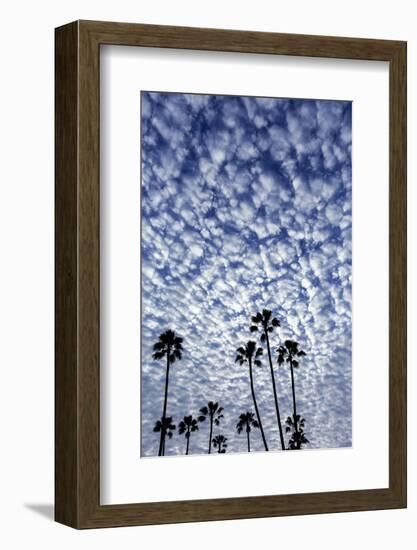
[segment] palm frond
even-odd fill
[[[251,317],[251,321],[254,323],[258,323],[262,322],[262,314],[259,312],[257,312],[256,315],[255,315]]]
[[[267,324],[269,321],[272,315],[272,311],[267,309],[263,309],[262,312],[263,322]]]

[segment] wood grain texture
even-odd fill
[[[200,521],[399,508],[406,507],[406,46],[405,42],[176,27],[80,21],[56,29],[56,506],[56,520],[76,528],[88,528]],[[109,44],[315,57],[388,61],[390,65],[390,183],[389,304],[390,316],[389,339],[390,352],[389,363],[389,488],[321,493],[120,505],[100,505],[100,429],[99,395],[100,383],[99,330],[100,311],[99,250],[100,161],[99,156],[99,53],[101,44]]]
[[[78,437],[77,354],[78,345],[77,334],[77,250],[78,230],[77,226],[78,144],[77,110],[78,94],[78,49],[77,45],[78,35],[77,23],[73,23],[65,28],[65,32],[56,31],[55,74],[56,83],[55,90],[55,289],[55,516],[56,520],[69,525],[76,525],[78,521],[78,470],[77,449],[80,442]]]

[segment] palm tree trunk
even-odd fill
[[[170,360],[170,347],[168,347],[167,352],[167,366],[166,370],[165,391],[164,401],[163,412],[163,417],[165,420],[166,416],[167,403],[168,391],[169,376]]]
[[[264,445],[266,451],[268,451],[268,447],[263,429],[263,428],[259,412],[255,395],[253,379],[252,364],[250,357],[248,361],[249,365],[250,381],[251,387],[251,391],[254,404],[254,406],[262,437]]]
[[[249,428],[247,425],[247,440],[248,452],[250,452],[250,441]]]
[[[186,451],[186,455],[190,454],[189,453],[189,449],[190,437],[190,432],[188,432],[188,437],[186,438],[187,440]]]
[[[164,422],[166,415],[167,404],[168,390],[169,377],[170,359],[169,360],[170,354],[170,348],[168,345],[167,354],[167,364],[166,371],[165,390],[164,403],[163,407],[162,420]],[[165,436],[166,436],[164,427],[163,429],[162,427],[160,441],[159,456],[164,456],[165,448]]]
[[[164,428],[161,428],[161,430],[159,446],[158,456],[164,456]]]
[[[293,408],[293,413],[294,419],[293,417],[294,422],[294,426],[296,434],[298,435],[298,427],[297,418],[296,405],[295,388],[294,377],[292,360],[290,360],[291,379],[292,385]],[[297,448],[298,446],[298,437],[297,439]]]
[[[270,367],[271,376],[273,388],[274,397],[276,412],[277,420],[279,431],[282,450],[285,450],[285,446],[283,434],[280,417],[277,393],[276,389],[275,378],[272,364],[272,360],[269,341],[268,332],[265,327],[264,332],[266,339],[268,355]]]
[[[210,424],[209,441],[209,447],[208,454],[211,454],[212,435],[213,427],[213,418],[214,417],[210,416]]]

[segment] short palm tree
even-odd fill
[[[212,435],[213,429],[213,424],[219,427],[221,419],[225,416],[222,413],[224,407],[219,407],[218,402],[213,402],[211,401],[207,403],[207,406],[202,407],[200,410],[200,415],[198,418],[199,422],[204,421],[208,416],[209,420],[209,441],[208,454],[211,454]]]
[[[292,388],[293,408],[293,425],[296,438],[298,441],[298,423],[300,419],[297,414],[295,390],[294,373],[294,368],[299,367],[299,357],[307,355],[304,351],[299,349],[299,343],[291,340],[286,340],[283,346],[279,346],[277,350],[278,356],[277,361],[279,365],[283,364],[284,362],[288,362],[290,366]],[[300,446],[294,448],[301,448],[301,443]],[[288,418],[287,423],[288,425]]]
[[[291,439],[290,437],[288,448],[291,450],[301,449],[303,444],[309,443],[309,440],[305,437],[304,431],[305,419],[300,417],[301,416],[297,414],[294,421],[291,417],[287,417],[286,424],[286,432],[292,432]],[[294,428],[296,423],[298,423],[298,429],[296,432]]]
[[[227,439],[228,438],[223,435],[219,434],[220,435],[215,436],[212,441],[215,448],[219,448],[218,449],[217,453],[222,454],[226,453],[227,443]]]
[[[192,432],[199,430],[198,421],[190,415],[188,416],[184,416],[183,420],[179,423],[178,428],[178,434],[185,434],[186,442],[186,455],[189,455],[190,436]]]
[[[253,341],[248,341],[245,346],[240,347],[237,349],[237,353],[235,361],[241,365],[246,362],[248,363],[251,390],[255,411],[265,449],[268,452],[268,447],[264,432],[256,399],[254,387],[252,365],[261,366],[260,356],[263,354],[263,348],[256,348],[256,343]]]
[[[262,342],[266,342],[273,390],[275,405],[278,426],[282,450],[285,450],[285,445],[280,415],[275,379],[272,362],[271,352],[269,338],[269,334],[273,332],[274,328],[280,327],[280,323],[278,319],[272,316],[272,311],[263,308],[262,313],[259,312],[251,318],[253,324],[249,327],[251,332],[256,332],[260,330],[261,334],[260,338]]]
[[[156,422],[153,431],[156,432],[164,433],[164,438],[161,453],[162,457],[165,453],[165,436],[166,434],[170,440],[173,435],[173,431],[177,428],[172,422],[172,417],[166,417],[162,418]]]
[[[250,433],[253,428],[259,428],[260,426],[253,413],[248,411],[248,412],[240,414],[238,423],[236,424],[237,433],[241,433],[245,429],[247,436],[247,444],[248,452],[250,452]]]
[[[162,419],[166,419],[168,391],[170,365],[176,361],[181,359],[183,350],[182,346],[183,338],[176,336],[175,332],[169,329],[160,335],[158,340],[153,347],[153,354],[152,356],[154,360],[159,360],[166,357],[166,369],[165,388]],[[166,435],[164,427],[165,423],[164,422],[161,431],[158,456],[162,456],[165,449],[165,435]]]

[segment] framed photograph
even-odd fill
[[[398,508],[406,507],[406,42],[84,21],[76,21],[56,30],[56,520],[77,529]]]

